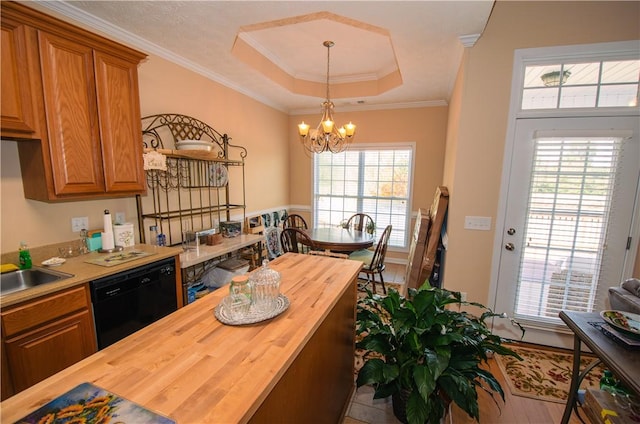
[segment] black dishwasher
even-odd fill
[[[169,258],[90,282],[91,293],[98,344],[98,348],[102,349],[135,332],[177,310],[175,258]]]

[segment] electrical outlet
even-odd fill
[[[83,229],[89,229],[89,222],[88,217],[74,217],[71,219],[72,231],[73,232],[79,232]]]
[[[115,224],[124,224],[125,222],[125,213],[123,212],[116,212],[115,215]]]

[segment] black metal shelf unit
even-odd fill
[[[245,175],[244,168],[247,152],[244,147],[231,144],[228,135],[220,133],[205,123],[195,118],[178,114],[160,114],[148,116],[142,119],[142,130],[145,153],[154,150],[166,156],[166,170],[150,169],[146,171],[148,192],[147,196],[136,196],[138,213],[138,223],[141,242],[146,242],[148,228],[154,224],[166,236],[168,245],[179,245],[182,241],[183,230],[200,230],[213,228],[221,222],[232,220],[232,211],[244,223],[246,206],[245,195]],[[176,143],[183,140],[207,141],[211,150],[176,150]]]

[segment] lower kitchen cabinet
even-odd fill
[[[7,372],[2,373],[2,400],[21,391],[96,352],[97,348],[88,287],[80,286],[49,295],[2,310],[3,356],[3,371],[6,365]]]

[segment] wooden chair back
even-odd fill
[[[384,268],[384,262],[386,255],[389,240],[392,229],[392,225],[387,225],[382,234],[376,247],[370,264],[367,268],[371,271],[376,271],[381,272]]]
[[[357,213],[352,215],[347,222],[347,228],[351,228],[355,230],[362,231],[366,231],[372,228],[371,234],[375,228],[375,223],[373,219],[368,215],[364,213]]]
[[[308,229],[308,226],[305,220],[301,215],[295,214],[291,214],[286,217],[286,218],[283,223],[283,228],[289,228]]]
[[[305,253],[305,254],[312,250],[316,250],[313,242],[305,231],[297,228],[289,227],[283,229],[280,235],[281,246],[284,252]]]

